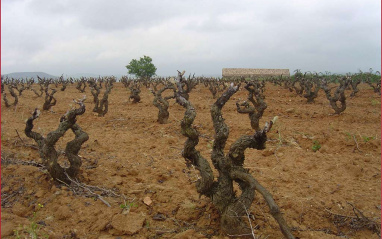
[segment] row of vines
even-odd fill
[[[296,70],[294,75],[289,77],[243,78],[238,77],[229,79],[221,78],[186,76],[185,71],[179,72],[176,77],[141,79],[130,78],[126,76],[120,78],[112,77],[84,78],[77,79],[69,78],[48,79],[44,78],[33,79],[14,79],[1,76],[1,89],[3,105],[7,108],[17,108],[25,91],[32,91],[37,105],[42,105],[42,109],[36,108],[26,122],[24,134],[35,142],[44,167],[57,184],[70,185],[77,182],[82,163],[79,153],[83,144],[89,139],[89,135],[81,128],[81,117],[91,106],[91,111],[99,117],[110,114],[109,97],[113,92],[114,84],[122,84],[126,90],[126,98],[133,104],[139,104],[142,100],[141,90],[148,90],[154,97],[152,104],[158,109],[157,124],[168,124],[170,115],[171,99],[184,108],[184,115],[178,130],[187,139],[181,152],[187,166],[193,166],[199,173],[199,178],[195,183],[196,191],[201,195],[206,196],[219,212],[221,231],[228,235],[245,235],[255,238],[253,227],[248,221],[248,211],[255,199],[255,191],[261,194],[268,205],[270,213],[278,224],[281,231],[285,238],[296,238],[271,193],[244,167],[245,151],[250,148],[260,150],[266,149],[267,135],[277,120],[277,116],[263,125],[259,122],[267,108],[266,89],[269,84],[288,90],[299,97],[306,99],[306,104],[314,104],[319,94],[324,94],[331,108],[333,116],[341,114],[347,109],[347,102],[361,94],[359,84],[365,84],[377,94],[381,94],[381,77],[379,72],[362,72],[355,74],[338,75],[327,73],[313,73]],[[210,110],[214,133],[213,143],[211,149],[211,161],[207,160],[197,148],[201,136],[194,124],[197,113],[190,93],[198,86],[207,88],[214,100]],[[223,115],[223,106],[239,91],[245,91],[248,99],[235,101],[237,114],[248,114],[253,134],[240,136],[226,151],[226,143],[230,132]],[[39,118],[41,111],[52,112],[60,97],[69,87],[75,87],[81,97],[72,101],[74,106],[60,117],[57,129],[44,135],[34,128],[34,122]],[[54,147],[67,131],[72,131],[75,138],[67,143],[63,154],[70,161],[68,166],[59,165],[58,159],[61,153]],[[380,233],[380,229],[374,224],[370,229]],[[234,185],[238,185],[241,192],[237,193]],[[213,174],[213,170],[218,172],[217,176]]]

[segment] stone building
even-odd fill
[[[279,75],[286,76],[290,76],[290,74],[289,69],[266,69],[246,68],[223,68],[222,71],[222,76],[225,77],[258,77],[277,76],[281,76]]]

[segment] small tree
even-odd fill
[[[141,57],[140,60],[138,60],[134,59],[130,61],[129,65],[125,66],[128,70],[128,74],[132,74],[138,76],[136,77],[145,78],[149,78],[155,75],[156,73],[157,68],[155,66],[152,62],[152,58],[148,56],[143,56],[145,57]]]

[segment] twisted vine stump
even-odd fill
[[[36,94],[37,97],[41,97],[45,91],[45,89],[44,84],[40,82],[39,84],[40,90],[39,88],[40,93],[38,93],[35,89],[31,88],[29,89],[32,91]]]
[[[27,89],[25,86],[23,81],[18,81],[17,83],[16,81],[16,85],[15,89],[19,92],[19,96],[22,96],[22,92]]]
[[[1,94],[4,93],[5,84],[4,82],[5,78],[4,80],[3,76],[1,76]]]
[[[79,90],[80,93],[84,93],[85,91],[86,85],[86,81],[84,77],[81,77],[81,78],[77,83],[76,89]]]
[[[100,87],[96,84],[90,84],[91,93],[93,97],[93,104],[94,102],[96,106],[97,105],[99,104],[99,100],[98,97],[100,93]],[[95,112],[94,109],[96,109],[95,107],[93,110],[93,112]]]
[[[292,82],[291,86],[299,96],[302,96],[304,91],[304,79],[299,77],[297,78]],[[297,82],[298,84],[300,86],[297,86]]]
[[[99,86],[96,84],[92,85],[91,88],[91,92],[94,98],[93,97],[93,101],[95,104],[95,105],[92,111],[98,113],[98,116],[101,117],[105,115],[108,111],[108,97],[113,87],[113,81],[107,81],[106,84],[106,89],[104,93],[103,98],[100,100],[99,101],[98,96],[100,92],[100,86]]]
[[[211,93],[213,97],[213,99],[216,99],[217,97],[217,95],[220,89],[219,86],[219,82],[216,80],[204,80],[204,82],[203,82],[206,87],[208,87],[208,88]]]
[[[130,93],[129,99],[132,99],[132,103],[139,103],[141,99],[140,95],[139,95],[141,92],[139,83],[135,82],[130,86],[129,85]]]
[[[180,95],[187,100],[189,100],[189,94],[193,88],[195,88],[198,83],[194,76],[191,79],[191,74],[187,79],[183,77],[185,73],[185,71],[179,72],[181,71],[178,71],[178,75],[176,79],[179,84],[178,88],[181,87],[181,89],[179,92]]]
[[[187,164],[192,164],[199,172],[201,177],[196,183],[196,188],[198,193],[209,197],[215,206],[219,210],[221,217],[221,227],[224,232],[230,235],[241,235],[245,234],[252,235],[251,230],[243,218],[253,202],[256,190],[262,195],[270,208],[270,212],[279,224],[281,230],[285,237],[290,239],[294,237],[291,232],[271,194],[243,167],[245,158],[244,153],[247,148],[252,148],[260,150],[265,148],[265,143],[267,139],[267,132],[272,128],[272,122],[268,123],[263,129],[255,131],[254,135],[242,136],[231,146],[227,155],[224,154],[224,149],[229,133],[229,128],[225,123],[222,114],[222,108],[232,95],[238,91],[239,87],[231,85],[211,107],[211,114],[215,131],[215,138],[211,158],[213,166],[219,173],[217,180],[215,180],[210,164],[195,148],[199,140],[199,133],[192,125],[196,116],[196,112],[191,103],[180,94],[182,89],[178,81],[177,102],[186,109],[184,116],[181,122],[181,131],[183,135],[187,137],[182,154],[185,159]],[[234,181],[238,184],[242,193],[240,196],[236,196],[233,186]]]
[[[165,124],[168,122],[169,114],[168,110],[169,106],[169,104],[168,100],[174,98],[175,98],[175,91],[176,91],[175,87],[171,84],[166,84],[162,89],[158,90],[156,90],[156,86],[152,87],[155,89],[150,89],[154,96],[153,105],[157,107],[159,109],[157,121],[161,124]],[[167,89],[172,89],[174,92],[174,94],[169,96],[163,97],[162,94],[165,90],[169,90]]]
[[[258,82],[248,82],[244,88],[248,91],[248,101],[241,102],[236,102],[237,112],[240,113],[244,114],[248,114],[251,124],[252,129],[256,130],[254,131],[260,130],[259,121],[268,105],[264,102],[265,96],[263,95],[263,91],[265,86],[265,82],[263,80],[262,84]],[[251,104],[248,103],[250,102]]]
[[[64,80],[62,75],[59,79],[58,83],[62,85],[63,86],[59,89],[62,91],[65,91],[67,87],[70,82],[69,80]]]
[[[359,79],[351,79],[350,84],[352,88],[352,91],[350,95],[351,98],[355,97],[356,95],[359,91],[358,86],[361,82],[361,78],[357,78]]]
[[[25,133],[27,137],[32,138],[38,145],[40,156],[44,165],[53,179],[59,182],[63,182],[69,184],[71,182],[66,175],[67,175],[71,178],[75,178],[78,174],[82,163],[78,153],[83,143],[87,141],[89,138],[88,134],[82,130],[76,122],[76,117],[83,114],[85,112],[84,98],[80,101],[73,101],[81,106],[77,109],[70,109],[65,115],[61,117],[59,126],[56,130],[51,132],[45,137],[44,137],[39,133],[32,131],[34,126],[32,122],[39,117],[40,111],[36,109],[26,123]],[[65,150],[65,154],[68,159],[70,164],[69,168],[64,168],[59,165],[58,160],[59,155],[55,148],[56,143],[68,130],[72,130],[75,136],[73,140],[67,143]]]
[[[47,110],[46,111],[50,110],[51,107],[56,105],[56,99],[54,98],[54,94],[57,92],[56,89],[52,89],[51,93],[49,95],[48,90],[48,88],[46,88],[45,91],[45,101],[43,105],[43,110]]]
[[[318,96],[318,93],[321,88],[321,83],[319,79],[317,77],[319,76],[315,75],[317,76],[311,79],[308,79],[304,81],[303,86],[305,94],[302,96],[307,99],[307,103],[314,103],[315,98],[319,97]]]
[[[14,91],[15,85],[14,87],[12,84],[8,85],[8,89],[11,96],[14,97],[14,101],[15,102],[11,103],[10,104],[8,100],[5,92],[1,94],[3,94],[3,99],[4,103],[7,108],[12,106],[16,106],[18,102],[18,97],[16,93]]]
[[[368,80],[367,78],[366,83],[373,88],[374,93],[379,93],[377,94],[381,95],[381,82],[380,80],[374,83],[369,79]]]
[[[338,115],[343,112],[346,108],[346,100],[345,91],[348,86],[349,86],[350,82],[351,81],[346,78],[344,78],[340,80],[340,84],[336,89],[334,92],[333,97],[331,93],[332,88],[329,88],[328,84],[324,81],[322,85],[322,87],[326,95],[326,97],[329,101],[332,108],[335,112],[336,113],[333,113]]]

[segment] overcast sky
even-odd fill
[[[144,55],[150,56],[157,68],[157,75],[162,76],[176,75],[176,70],[185,70],[196,75],[212,76],[220,76],[222,68],[288,68],[292,74],[294,70],[341,73],[349,72],[366,71],[370,68],[381,70],[381,0],[254,0],[250,1],[234,0],[50,0],[1,0],[1,74],[16,72],[40,71],[55,75],[70,75],[80,73],[91,73],[99,75],[126,75],[128,70],[124,67],[133,59],[138,59]]]

